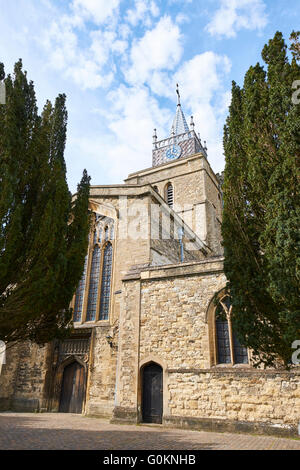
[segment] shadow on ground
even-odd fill
[[[128,431],[128,428],[123,430],[109,430],[103,429],[103,424],[99,421],[99,430],[78,429],[66,428],[62,429],[58,428],[43,426],[43,420],[39,414],[39,420],[33,417],[4,415],[2,414],[0,418],[0,449],[3,450],[141,450],[209,450],[216,449],[219,445],[212,443],[200,443],[195,441],[191,441],[190,435],[179,435],[175,433],[162,430],[158,431],[141,429],[132,430]],[[94,423],[91,427],[96,427]]]

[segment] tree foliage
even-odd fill
[[[293,31],[291,34],[290,39],[292,42],[291,46],[290,48],[295,59],[299,61],[300,59],[300,31]]]
[[[6,104],[0,107],[0,320],[0,339],[6,341],[30,340],[42,344],[54,338],[65,337],[70,327],[71,312],[69,305],[82,273],[89,229],[88,206],[89,184],[90,179],[85,170],[78,188],[77,197],[73,204],[66,180],[66,167],[64,157],[67,124],[66,97],[62,94],[57,97],[54,106],[47,101],[40,116],[38,112],[33,82],[28,80],[20,61],[15,64],[14,75],[5,77],[3,64],[0,65],[0,79],[4,79],[6,88]]]
[[[225,272],[233,303],[233,326],[241,342],[252,350],[255,364],[262,364],[266,366],[289,365],[293,351],[291,343],[300,338],[300,245],[299,241],[300,211],[299,187],[300,135],[300,106],[293,103],[292,98],[294,81],[300,78],[300,68],[295,57],[289,62],[285,41],[278,31],[262,51],[262,57],[267,66],[267,71],[259,64],[250,67],[245,76],[243,88],[233,82],[232,89],[232,100],[224,131],[224,145],[226,161],[224,176],[224,213],[222,229],[225,258]]]

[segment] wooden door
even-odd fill
[[[64,368],[63,379],[62,383],[60,403],[59,412],[77,413],[81,413],[82,411],[83,402],[85,391],[85,372],[84,367],[77,362],[73,362]]]
[[[142,407],[143,415],[143,421],[151,423],[162,423],[163,405],[163,373],[162,369],[159,365],[155,364],[150,364],[144,368],[143,373]]]

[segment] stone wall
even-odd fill
[[[266,371],[249,369],[219,368],[212,369],[188,371],[170,370],[168,374],[167,392],[169,399],[169,415],[164,417],[166,424],[177,424],[182,423],[182,418],[188,418],[185,424],[192,427],[205,428],[210,424],[221,430],[221,424],[224,424],[223,430],[246,430],[260,432],[267,432],[284,435],[297,435],[297,430],[300,413],[300,372]]]
[[[10,409],[11,405],[12,398],[14,393],[17,372],[19,360],[19,348],[16,346],[12,347],[10,344],[6,351],[6,363],[2,365],[0,377],[0,411]]]
[[[39,411],[46,408],[45,393],[45,382],[48,366],[48,346],[42,347],[32,343],[26,342],[7,349],[6,363],[2,368],[0,379],[0,405],[2,409],[12,409],[18,411]]]
[[[159,195],[164,199],[166,186],[170,181],[173,185],[174,197],[174,210],[199,237],[204,242],[210,247],[215,255],[222,254],[221,239],[221,225],[222,203],[219,183],[205,156],[200,153],[183,159],[178,159],[171,163],[166,163],[154,168],[150,168],[130,175],[125,181],[128,185],[137,184],[150,184],[156,187]]]
[[[222,257],[205,261],[150,269],[137,274],[135,279],[124,279],[124,318],[121,329],[119,362],[120,382],[117,388],[117,400],[114,417],[118,421],[138,421],[141,417],[141,367],[150,362],[157,362],[163,369],[164,416],[163,421],[166,425],[193,427],[199,429],[240,430],[252,432],[267,432],[290,435],[296,435],[300,412],[300,370],[296,369],[290,372],[277,370],[257,370],[248,365],[223,365],[215,366],[212,361],[208,315],[208,308],[211,308],[213,295],[225,286],[226,279],[222,271]]]
[[[94,327],[92,339],[87,390],[86,399],[86,406],[85,410],[86,414],[107,417],[111,417],[114,406],[115,385],[118,332],[118,328],[104,327]],[[108,343],[111,337],[111,344]]]
[[[179,230],[183,230],[183,225],[181,220],[177,217],[175,220],[173,211],[168,208],[162,207],[153,197],[151,203],[151,225],[150,246],[152,251],[151,266],[159,266],[181,262],[181,245],[179,239]],[[205,258],[205,254],[200,250],[201,246],[197,242],[193,245],[187,235],[183,233],[182,239],[183,253],[183,257],[185,261],[196,261]]]

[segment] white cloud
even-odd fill
[[[195,100],[200,103],[211,101],[215,93],[222,89],[222,78],[229,73],[232,64],[226,55],[219,55],[211,51],[210,51],[194,56],[191,60],[187,61],[183,64],[175,75],[175,80],[179,82],[185,99],[191,107]]]
[[[178,24],[182,24],[191,22],[190,21],[190,20],[189,16],[181,12],[179,13],[178,13],[175,19],[175,22]]]
[[[231,64],[227,56],[219,55],[211,51],[197,55],[192,59],[183,63],[175,73],[169,71],[159,70],[154,71],[149,80],[149,88],[141,82],[130,86],[121,85],[119,88],[108,94],[109,105],[105,115],[112,138],[102,146],[105,157],[106,170],[111,182],[117,182],[125,178],[129,172],[151,166],[151,147],[153,128],[157,128],[158,139],[165,138],[169,133],[173,117],[176,111],[176,82],[179,82],[182,101],[182,106],[188,121],[189,113],[193,113],[197,131],[201,132],[202,141],[206,140],[208,145],[208,160],[216,171],[222,171],[224,164],[222,142],[222,130],[230,98],[230,92],[223,87],[223,79],[230,72]],[[161,107],[151,93],[155,92],[161,97],[170,97],[174,103],[173,108],[167,110]],[[103,111],[97,111],[103,116]]]
[[[41,42],[47,52],[49,65],[55,69],[60,70],[67,79],[72,79],[81,89],[95,89],[99,87],[107,88],[111,84],[114,77],[115,67],[112,58],[113,54],[120,55],[127,49],[127,41],[117,38],[117,33],[111,29],[113,25],[110,21],[109,26],[97,26],[97,29],[86,29],[86,22],[90,20],[96,25],[109,19],[112,14],[116,12],[120,0],[105,2],[101,0],[73,0],[70,14],[63,14],[60,18],[53,20],[49,29],[45,31]]]
[[[93,54],[94,59],[98,65],[105,65],[107,62],[111,53],[122,54],[126,50],[128,45],[127,41],[117,39],[117,34],[113,31],[107,31],[97,30],[90,33],[92,41],[90,48],[90,50]]]
[[[129,87],[122,84],[117,90],[113,91],[107,96],[110,103],[109,111],[106,112],[106,119],[113,138],[105,144],[104,151],[107,169],[109,175],[112,182],[118,182],[127,177],[128,173],[151,166],[151,150],[153,130],[155,126],[161,134],[165,133],[172,118],[170,111],[160,107],[156,99],[151,96],[147,87],[141,86],[137,86]]]
[[[159,9],[156,4],[153,0],[135,0],[134,8],[127,11],[125,18],[126,21],[132,25],[130,26],[135,26],[141,21],[147,25],[151,26],[151,16],[156,18],[159,14]]]
[[[32,24],[24,22],[29,31],[34,31],[36,40],[34,46],[44,47],[37,63],[38,72],[30,75],[46,87],[43,91],[43,98],[53,96],[62,90],[68,94],[69,124],[66,154],[70,180],[75,190],[75,183],[80,177],[82,167],[86,166],[93,179],[93,184],[119,183],[132,171],[151,166],[151,155],[153,127],[157,128],[159,139],[168,135],[176,109],[175,85],[179,81],[183,108],[189,123],[189,115],[194,114],[196,127],[201,133],[202,140],[207,139],[209,151],[208,158],[217,172],[223,167],[221,135],[229,93],[222,86],[224,76],[228,74],[230,63],[226,57],[209,52],[197,55],[182,63],[183,44],[187,37],[182,34],[184,16],[178,16],[176,20],[166,16],[156,19],[156,23],[141,33],[141,23],[136,29],[120,15],[117,8],[98,15],[88,2],[77,2],[71,4],[76,5],[64,14],[51,3],[52,10],[46,14],[42,29],[39,14]],[[164,98],[170,98],[174,104],[169,107],[160,100]],[[59,72],[54,75],[44,63],[45,56],[52,69]],[[156,12],[154,8],[146,14],[154,21]],[[119,74],[120,70],[124,72],[123,85]],[[106,87],[106,89],[85,93],[84,90],[94,90]],[[110,16],[112,10],[117,17]],[[54,91],[48,91],[51,85]],[[146,2],[151,8],[151,1]],[[60,79],[67,78],[67,82]],[[98,115],[92,112],[93,108]]]
[[[142,38],[133,43],[130,55],[130,66],[124,70],[124,74],[127,81],[132,84],[145,83],[150,79],[153,72],[159,70],[173,70],[178,63],[183,53],[183,48],[181,43],[182,39],[181,33],[179,27],[173,22],[169,16],[163,16],[152,30],[148,30]]]
[[[223,126],[228,109],[231,93],[223,87],[223,80],[229,73],[231,69],[231,63],[229,59],[226,55],[219,55],[211,51],[198,55],[183,64],[173,77],[171,89],[175,89],[176,82],[180,83],[180,89],[182,100],[182,105],[185,111],[194,114],[195,130],[201,134],[202,141],[206,140],[208,145],[208,158],[213,167],[216,171],[220,171],[223,167],[224,162],[223,159],[222,134]]]
[[[228,38],[235,37],[238,31],[242,29],[255,30],[259,30],[264,28],[268,22],[265,10],[266,7],[263,0],[221,0],[220,8],[215,13],[210,23],[206,27],[207,31],[212,35],[215,35],[220,37],[224,36]]]
[[[73,4],[72,6],[76,16],[83,17],[87,19],[92,21],[97,24],[102,24],[113,16],[118,8],[121,0],[73,0]]]

